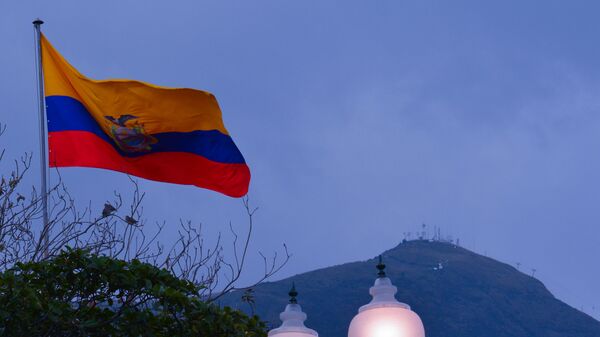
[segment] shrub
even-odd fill
[[[0,333],[5,336],[208,336],[213,337],[266,336],[265,326],[256,316],[250,317],[242,312],[203,301],[200,297],[201,287],[187,280],[177,278],[167,270],[137,260],[127,261],[92,254],[87,250],[67,249],[51,259],[37,262],[19,263],[0,274]]]

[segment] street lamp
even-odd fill
[[[385,265],[383,264],[381,256],[379,256],[378,273],[378,277],[369,291],[373,298],[371,302],[359,308],[359,312],[352,320],[349,328],[348,337],[425,337],[424,327],[418,315],[410,309],[409,305],[397,301],[395,297],[397,290],[385,273]]]
[[[289,293],[290,299],[284,311],[280,313],[280,317],[282,324],[280,327],[269,331],[268,336],[271,337],[318,337],[318,333],[315,331],[306,327],[304,323],[307,317],[298,304],[296,298],[298,294],[294,284]]]

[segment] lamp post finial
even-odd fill
[[[292,287],[289,292],[288,294],[290,297],[290,298],[289,302],[292,304],[297,304],[297,299],[298,293],[296,290],[295,286],[295,282],[293,282]]]
[[[387,276],[386,275],[385,271],[386,265],[383,263],[382,256],[383,255],[379,255],[378,259],[378,263],[376,267],[378,270],[378,274],[377,274],[379,278],[383,278]]]

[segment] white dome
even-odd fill
[[[421,320],[417,314],[411,310],[408,305],[397,301],[395,297],[397,289],[385,275],[383,271],[385,267],[381,262],[378,266],[380,277],[376,280],[374,285],[369,291],[373,298],[371,302],[361,307],[358,314],[353,319],[349,328],[348,337],[425,337],[424,327]]]
[[[301,306],[296,303],[297,293],[294,286],[290,292],[290,293],[291,298],[284,311],[280,313],[280,317],[282,324],[280,327],[269,331],[268,334],[269,337],[318,337],[318,332],[308,328],[304,325],[307,315],[302,311]]]
[[[349,330],[348,337],[425,337],[424,328],[419,316],[409,309],[394,307],[384,307],[366,310],[355,316],[350,325]]]

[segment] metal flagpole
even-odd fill
[[[35,37],[36,53],[36,58],[38,89],[39,124],[40,146],[41,187],[41,192],[43,207],[43,226],[41,234],[42,236],[43,253],[44,257],[48,257],[49,251],[49,234],[48,205],[47,196],[48,192],[47,183],[47,172],[48,164],[46,154],[46,140],[47,142],[46,122],[44,96],[43,75],[42,62],[41,39],[41,26],[44,22],[38,18],[33,21]]]

